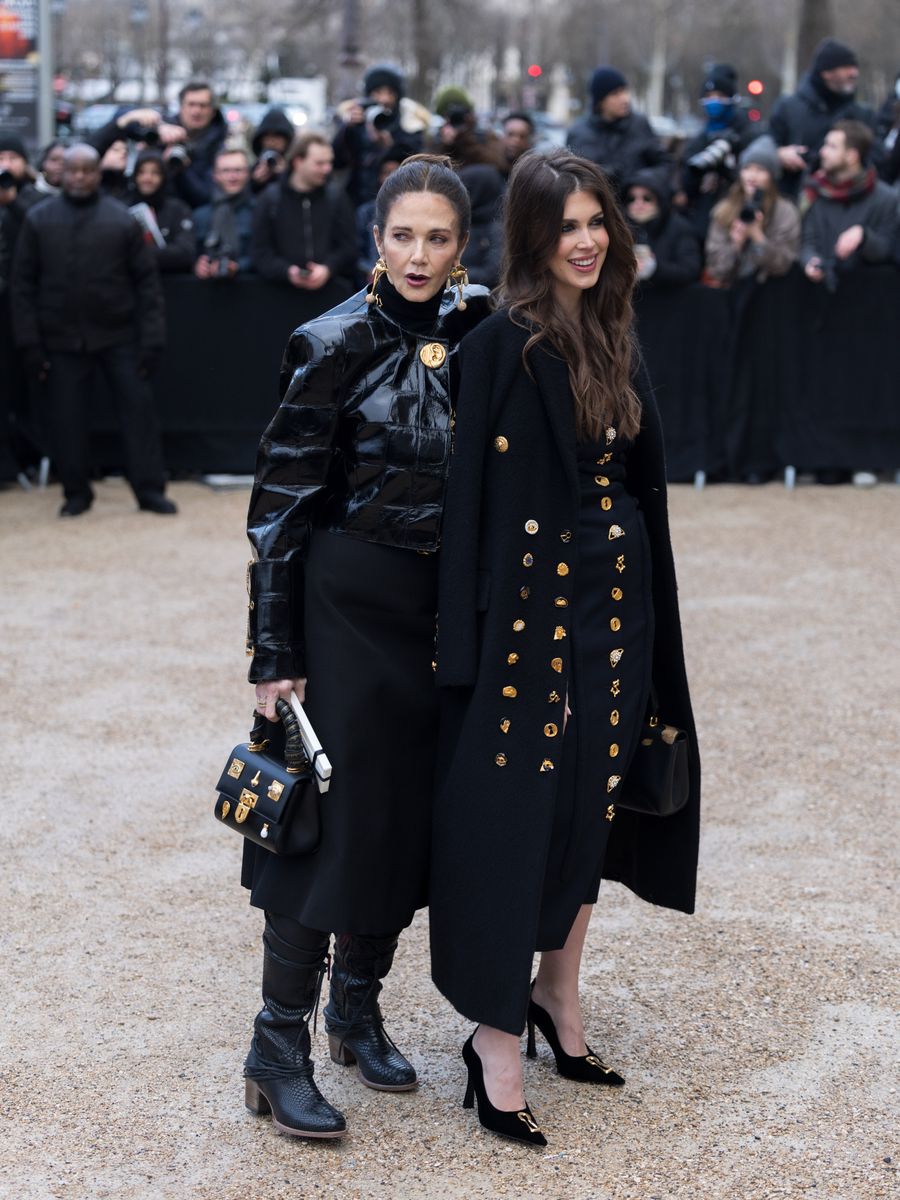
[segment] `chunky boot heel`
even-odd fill
[[[355,1064],[357,1060],[351,1051],[338,1035],[329,1034],[328,1039],[330,1054],[332,1061],[340,1065],[347,1066],[351,1066]]]
[[[317,1006],[321,984],[327,968],[327,937],[321,947],[305,949],[285,941],[267,921],[264,939],[263,996],[264,1006],[255,1019],[253,1040],[244,1065],[246,1107],[257,1116],[271,1113],[273,1126],[282,1133],[297,1137],[320,1138],[338,1138],[346,1134],[346,1122],[342,1114],[323,1097],[314,1079],[309,1023]],[[305,953],[310,961],[298,961]]]
[[[272,1111],[268,1101],[254,1081],[250,1079],[245,1079],[245,1107],[254,1114],[260,1116],[269,1114]]]
[[[383,937],[342,934],[336,938],[329,1001],[324,1011],[325,1024],[333,1060],[343,1065],[356,1064],[360,1078],[366,1086],[383,1091],[409,1091],[417,1086],[417,1073],[386,1033],[378,1001],[382,980],[390,969],[398,940],[396,936]]]

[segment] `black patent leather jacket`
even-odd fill
[[[461,338],[489,312],[487,288],[471,286],[465,290],[466,310],[456,309],[456,293],[445,295],[434,330],[427,336],[406,331],[378,306],[366,304],[364,291],[293,332],[285,352],[280,375],[281,404],[261,440],[248,517],[248,533],[255,556],[248,569],[249,612],[247,645],[251,682],[305,676],[303,615],[304,561],[311,528],[320,528],[368,541],[428,553],[437,551],[451,451],[451,421],[457,374],[456,349]]]

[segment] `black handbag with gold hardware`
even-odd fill
[[[304,749],[298,720],[290,704],[280,698],[275,702],[280,724],[269,722],[264,715],[255,711],[249,743],[237,745],[233,750],[218,782],[214,815],[221,822],[268,851],[278,855],[299,855],[311,853],[317,849],[321,834],[319,793],[312,768]]]
[[[684,731],[662,723],[655,714],[645,724],[615,806],[647,815],[666,817],[679,811],[687,804],[689,793],[688,737]]]

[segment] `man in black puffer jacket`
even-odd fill
[[[573,152],[597,163],[614,181],[620,190],[625,180],[640,169],[662,165],[667,157],[647,118],[632,110],[628,81],[617,69],[603,65],[594,71],[590,82],[591,114],[582,118],[571,127],[567,136],[567,145]]]
[[[159,427],[147,379],[157,363],[166,337],[163,302],[155,259],[137,222],[120,202],[99,194],[100,170],[97,150],[79,143],[66,151],[62,195],[38,203],[26,216],[16,250],[11,285],[14,330],[27,365],[35,377],[48,379],[50,431],[55,465],[66,495],[60,516],[78,516],[90,508],[88,399],[91,379],[96,368],[103,372],[117,407],[124,436],[127,477],[143,510],[173,514],[176,508],[164,495],[165,479]]]
[[[796,93],[779,99],[770,117],[770,133],[779,148],[779,157],[783,170],[780,187],[783,194],[797,201],[805,172],[814,173],[819,167],[819,152],[827,133],[840,120],[851,119],[863,122],[874,131],[877,123],[874,111],[856,102],[856,91],[859,74],[857,57],[852,49],[832,39],[825,39],[815,51],[809,72],[801,81]],[[879,160],[877,146],[874,161],[877,168]]]

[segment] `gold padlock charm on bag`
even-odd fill
[[[258,795],[245,788],[241,792],[235,811],[234,818],[236,823],[240,824],[245,821],[249,813],[257,805]]]

